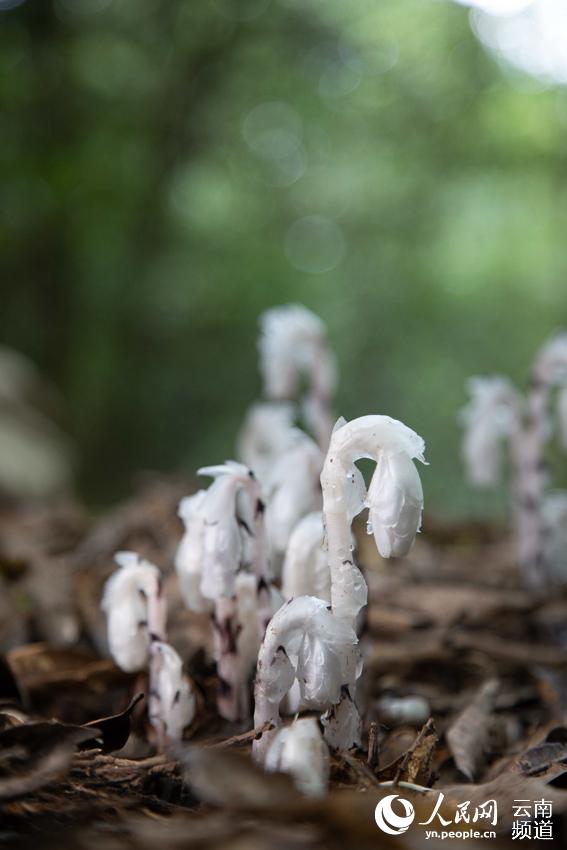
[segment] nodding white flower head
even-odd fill
[[[272,550],[281,555],[285,552],[292,531],[302,517],[320,507],[321,499],[319,479],[323,461],[323,454],[315,442],[300,430],[296,428],[294,441],[272,466],[266,477],[264,484],[267,498],[266,519],[267,536]]]
[[[327,398],[332,397],[336,384],[336,365],[334,356],[328,346],[325,326],[319,317],[302,305],[292,304],[270,309],[262,315],[260,320],[262,333],[259,341],[260,365],[267,397],[275,399],[288,399],[298,397],[301,374],[307,374],[311,383],[311,387],[317,395]]]
[[[503,376],[472,377],[467,383],[470,395],[469,404],[460,412],[460,419],[465,428],[462,451],[467,477],[474,486],[493,486],[500,480],[502,461],[502,441],[519,431],[522,404],[519,395],[509,380]]]
[[[344,514],[350,522],[365,506],[369,508],[369,531],[374,534],[377,547],[382,557],[398,557],[407,554],[420,527],[423,504],[423,494],[420,479],[412,459],[424,462],[425,443],[418,434],[401,422],[388,416],[367,415],[348,422],[341,418],[335,427],[321,477],[325,515]],[[361,458],[369,458],[377,462],[367,493],[361,475],[354,463]]]
[[[244,464],[253,469],[258,478],[262,481],[278,457],[296,440],[295,415],[295,407],[291,402],[258,402],[250,408],[238,438],[238,454]]]
[[[361,671],[357,636],[349,624],[333,615],[328,604],[322,600],[307,595],[290,600],[277,611],[270,622],[258,657],[257,688],[270,702],[279,704],[297,677],[299,684],[302,704],[310,708],[322,710],[340,701],[342,687],[354,684]]]
[[[161,592],[161,573],[157,567],[133,552],[117,552],[114,559],[120,568],[109,578],[105,584],[101,606],[107,617],[107,633],[110,652],[117,665],[126,672],[142,671],[148,663],[151,636],[150,629],[158,633],[153,636],[158,638],[163,637],[165,630],[165,604]]]
[[[176,565],[185,602],[191,610],[201,612],[209,609],[205,601],[225,597],[233,597],[236,592],[236,575],[242,560],[243,544],[237,514],[237,497],[240,490],[249,486],[255,479],[249,468],[232,460],[222,465],[207,467],[198,470],[198,474],[214,477],[214,481],[206,491],[201,491],[180,504],[180,513],[187,525],[187,532],[180,545],[176,559]]]
[[[316,597],[329,602],[331,598],[331,579],[327,556],[323,545],[324,533],[323,513],[319,512],[312,512],[301,519],[294,529],[289,540],[284,561],[282,573],[282,590],[284,598],[288,599],[298,596],[307,595]]]
[[[196,710],[196,699],[189,679],[184,675],[182,661],[177,652],[168,643],[157,641],[151,644],[151,653],[159,659],[157,678],[153,684],[159,697],[158,703],[159,719],[163,724],[165,736],[171,743],[181,741],[184,728],[190,725],[194,718]]]
[[[307,796],[316,797],[324,796],[328,787],[330,768],[329,750],[323,739],[319,726],[314,717],[298,718],[290,725],[279,730],[274,737],[266,754],[264,766],[267,770],[287,773],[291,775],[297,788]]]

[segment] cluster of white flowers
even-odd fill
[[[387,416],[371,415],[331,426],[330,402],[335,386],[336,370],[322,321],[305,308],[294,305],[269,311],[262,319],[261,366],[268,401],[252,407],[240,436],[240,453],[246,464],[231,461],[198,470],[213,479],[209,487],[181,500],[178,513],[186,528],[174,559],[182,599],[192,612],[211,615],[218,682],[217,704],[220,715],[232,721],[249,715],[249,681],[256,666],[254,724],[264,732],[254,740],[253,755],[269,769],[290,772],[301,790],[314,796],[324,793],[329,777],[329,748],[346,749],[361,742],[361,723],[355,699],[362,663],[356,628],[357,615],[367,602],[367,586],[354,558],[353,519],[367,507],[369,529],[383,558],[406,555],[420,527],[424,496],[414,459],[424,462],[424,441],[406,425]],[[131,553],[116,556],[121,568],[107,583],[103,603],[108,619],[109,644],[114,658],[125,670],[143,670],[149,663],[151,685],[150,718],[166,740],[178,740],[195,713],[195,698],[175,650],[165,642],[165,611],[159,569]],[[280,707],[320,712],[323,735],[315,718],[296,720],[292,725],[281,729]],[[295,424],[301,379],[308,385],[302,407],[306,423],[316,433],[319,445]],[[370,457],[376,464],[368,489],[356,461]],[[282,566],[282,595],[274,584],[270,561]]]

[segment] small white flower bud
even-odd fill
[[[294,721],[290,726],[280,729],[275,736],[266,754],[265,763],[266,770],[283,772],[291,775],[297,788],[307,796],[322,797],[327,792],[330,770],[330,760],[328,748],[324,741],[315,718],[301,718]]]
[[[374,536],[379,553],[386,558],[403,556],[408,553],[420,528],[423,505],[423,492],[420,478],[412,459],[405,452],[391,453],[383,452],[377,464],[366,497],[366,504],[369,509],[369,530]]]
[[[175,558],[175,566],[179,581],[180,591],[186,606],[191,610],[197,613],[210,613],[214,607],[211,600],[204,597],[201,592],[205,521],[200,511],[206,498],[206,490],[201,490],[193,495],[182,499],[179,505],[178,514],[185,524],[185,533],[178,547]]]
[[[123,671],[130,672],[143,670],[147,665],[149,654],[150,636],[149,632],[152,615],[156,622],[155,628],[160,632],[155,637],[162,637],[165,629],[165,610],[161,596],[161,574],[157,567],[132,552],[119,552],[114,557],[120,568],[109,578],[105,584],[101,606],[107,617],[107,629],[109,648],[114,661]]]
[[[295,304],[291,304],[267,310],[260,319],[262,335],[259,340],[260,364],[267,396],[276,399],[289,399],[297,396],[299,388],[299,378],[302,373],[309,373],[318,393],[331,397],[336,384],[336,367],[334,358],[327,345],[325,327],[321,319],[305,307]]]
[[[165,737],[172,743],[182,740],[183,731],[194,719],[196,708],[195,696],[189,679],[183,674],[182,661],[177,652],[167,643],[157,641],[151,644],[151,653],[159,657],[157,677],[154,684],[159,695],[157,702],[159,717],[163,725]],[[156,718],[150,718],[153,722]]]

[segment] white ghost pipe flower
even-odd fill
[[[291,775],[298,790],[310,797],[323,797],[327,791],[330,772],[330,760],[329,751],[314,717],[298,718],[290,725],[279,730],[274,737],[266,754],[264,765],[267,771],[287,773]]]
[[[291,534],[285,556],[282,573],[282,593],[286,600],[297,596],[308,595],[330,602],[331,598],[331,582],[327,554],[323,546],[324,536],[323,514],[319,512],[312,512],[299,521]]]
[[[567,332],[561,332],[547,341],[536,355],[527,395],[526,413],[521,441],[520,471],[521,491],[519,508],[520,519],[517,531],[519,543],[519,558],[527,585],[536,590],[541,590],[549,580],[551,565],[546,563],[545,548],[545,532],[543,518],[545,491],[548,480],[548,469],[545,457],[545,447],[552,433],[552,420],[550,410],[551,395],[554,387],[567,387]]]
[[[177,652],[168,644],[160,641],[156,641],[151,644],[152,663],[155,667],[155,683],[158,697],[154,702],[155,716],[150,716],[150,720],[154,726],[161,725],[163,740],[169,744],[173,744],[181,741],[184,729],[192,723],[196,710],[196,700],[191,683],[183,672],[181,659]]]
[[[522,403],[518,393],[507,378],[499,376],[473,377],[467,383],[470,395],[470,402],[460,413],[460,420],[464,426],[463,459],[468,480],[476,487],[495,486],[500,481],[502,464],[502,445],[505,440],[511,441],[517,439],[521,427]]]
[[[352,624],[367,600],[367,589],[363,576],[353,562],[351,531],[351,521],[365,506],[369,508],[369,532],[373,534],[380,554],[384,557],[399,557],[407,554],[420,527],[423,499],[421,483],[412,459],[416,458],[423,462],[424,443],[422,438],[404,424],[387,416],[367,415],[348,422],[341,418],[334,429],[321,476],[323,503],[331,581],[331,596],[333,612],[337,617],[346,618]],[[370,458],[377,463],[367,494],[360,472],[354,463],[361,458]]]
[[[471,383],[472,402],[464,412],[464,420],[467,427],[465,442],[465,458],[473,483],[490,484],[496,482],[499,457],[498,445],[503,436],[509,439],[512,471],[513,521],[518,550],[518,558],[527,586],[540,592],[550,578],[553,567],[548,561],[546,537],[545,508],[545,489],[548,482],[548,472],[544,449],[554,429],[549,409],[553,388],[559,387],[558,406],[560,439],[565,444],[567,413],[567,333],[562,332],[544,344],[536,356],[525,402],[504,378],[476,379]]]
[[[178,547],[175,558],[175,566],[179,582],[180,591],[186,606],[196,613],[210,613],[214,607],[212,601],[201,594],[202,568],[202,551],[205,523],[203,515],[199,513],[199,509],[203,504],[207,491],[201,490],[193,495],[183,498],[179,504],[178,513],[185,526],[185,533]]]
[[[249,409],[238,438],[238,453],[239,457],[245,465],[254,470],[259,480],[263,481],[277,458],[294,442],[296,431],[294,426],[295,414],[295,407],[291,402],[258,402]]]
[[[349,623],[334,616],[326,602],[309,596],[302,596],[289,601],[276,612],[268,626],[258,657],[255,690],[255,707],[254,724],[256,728],[270,722],[275,729],[280,726],[280,704],[297,678],[299,684],[301,704],[309,708],[321,711],[332,708],[347,699],[352,704],[351,694],[361,669],[357,635]],[[262,761],[274,734],[274,730],[267,730],[252,744],[255,759]],[[338,740],[338,747],[347,748],[360,741],[360,720],[350,727],[346,736]]]
[[[101,606],[107,617],[107,633],[110,652],[117,665],[126,672],[142,671],[147,667],[151,639],[165,640],[166,604],[161,591],[161,573],[157,567],[133,552],[117,552],[114,559],[120,568],[105,583]]]
[[[322,448],[326,448],[332,427],[330,404],[336,385],[336,363],[334,355],[328,345],[325,326],[319,317],[301,305],[291,304],[270,309],[261,316],[261,336],[259,340],[260,366],[264,382],[266,396],[271,399],[286,400],[298,398],[301,376],[306,376],[308,385],[307,392],[303,405],[304,413]]]
[[[114,556],[119,568],[106,582],[101,606],[107,617],[108,642],[112,657],[121,669],[130,672],[142,670],[149,664],[149,688],[148,713],[156,732],[158,748],[163,748],[163,724],[155,720],[159,712],[160,693],[159,689],[157,657],[150,653],[151,643],[166,640],[167,603],[162,592],[161,574],[157,567],[133,552],[119,552]]]
[[[272,466],[268,473],[264,482],[267,500],[266,517],[266,528],[273,560],[281,560],[286,550],[292,531],[302,517],[311,512],[320,509],[321,505],[320,475],[323,463],[323,455],[317,445],[303,432],[296,430],[294,441]]]
[[[210,603],[214,606],[213,624],[215,639],[215,654],[219,679],[218,708],[225,719],[235,720],[244,715],[246,708],[246,673],[238,649],[238,636],[241,630],[239,619],[237,597],[237,577],[250,547],[244,544],[243,534],[252,539],[252,566],[256,581],[256,622],[259,642],[272,615],[267,554],[264,525],[264,507],[258,481],[248,467],[229,460],[223,465],[199,469],[199,474],[213,476],[214,480],[209,488],[182,502],[180,509],[189,528],[178,550],[176,564],[185,601],[192,610],[205,611]],[[239,504],[239,495],[244,503]]]

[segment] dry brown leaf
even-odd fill
[[[446,737],[448,745],[457,767],[464,775],[472,781],[478,776],[483,765],[488,751],[491,731],[491,720],[499,683],[495,680],[490,680],[485,683],[480,692],[470,705],[464,709],[446,733]]]

